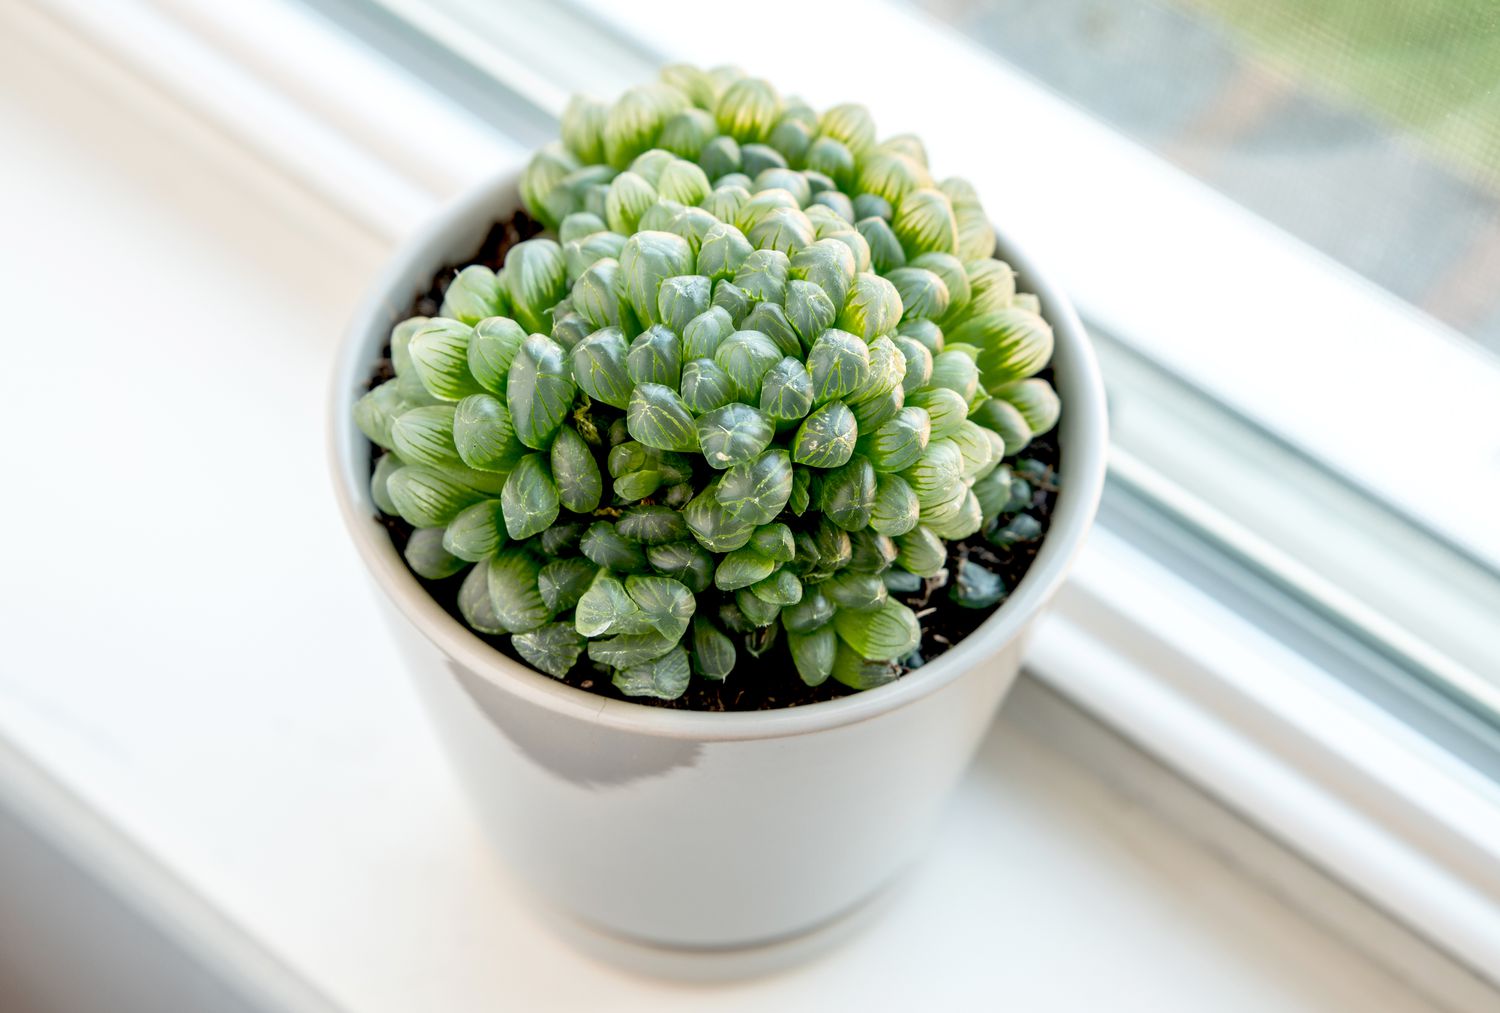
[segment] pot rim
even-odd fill
[[[1105,392],[1094,352],[1072,304],[1020,248],[1000,234],[999,255],[1014,268],[1023,288],[1036,293],[1056,338],[1051,367],[1064,408],[1059,424],[1061,487],[1046,536],[1027,573],[1003,604],[966,638],[933,661],[886,685],[829,701],[776,710],[724,712],[667,709],[609,698],[572,687],[516,662],[489,645],[441,607],[412,574],[377,517],[369,492],[368,439],[352,424],[352,403],[366,388],[371,364],[410,302],[413,273],[426,277],[454,259],[449,251],[465,236],[483,232],[508,209],[519,209],[519,168],[509,168],[494,174],[448,204],[396,250],[360,302],[343,335],[335,360],[328,432],[335,492],[343,518],[363,561],[394,605],[436,646],[479,676],[548,710],[614,728],[661,737],[711,741],[766,739],[811,733],[869,720],[938,691],[1025,631],[1059,587],[1091,527],[1103,488],[1107,443]]]

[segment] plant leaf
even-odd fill
[[[546,606],[555,615],[574,608],[591,583],[598,569],[590,560],[575,557],[564,559],[555,559],[542,566],[538,576],[538,589]]]
[[[754,458],[735,464],[726,471],[717,484],[717,499],[729,517],[736,521],[759,525],[771,522],[785,509],[793,490],[794,476],[789,454],[783,449],[767,450]]]
[[[467,561],[448,550],[444,543],[444,528],[420,528],[412,532],[403,553],[410,568],[420,576],[429,580],[443,579],[460,571],[467,565]]]
[[[617,671],[613,677],[613,684],[626,696],[645,696],[668,700],[680,697],[687,687],[691,673],[686,651],[679,645],[657,659],[645,664]]]
[[[523,342],[509,370],[506,393],[507,404],[518,439],[528,447],[538,450],[546,449],[571,406],[575,391],[571,368],[563,348],[549,338],[534,333]]]
[[[549,620],[551,615],[540,595],[537,584],[540,565],[530,554],[520,549],[503,549],[489,560],[488,587],[493,612],[504,630],[512,634],[526,632],[536,628]]]
[[[830,624],[803,633],[788,631],[788,646],[800,678],[809,686],[818,686],[824,683],[832,672],[839,640],[834,629]]]
[[[477,562],[494,554],[506,541],[502,506],[499,500],[489,499],[473,505],[460,512],[443,531],[442,547],[457,558],[471,562]]]
[[[686,585],[672,578],[663,576],[630,576],[625,579],[625,588],[655,631],[675,643],[685,632],[697,604],[693,593]]]
[[[569,623],[558,622],[546,624],[530,631],[512,636],[512,644],[520,655],[533,667],[555,678],[562,678],[573,668],[584,649],[585,641]]]
[[[559,501],[564,508],[576,513],[590,513],[598,507],[602,497],[602,476],[592,451],[580,435],[570,427],[564,426],[559,429],[550,449],[551,476],[556,488]]]
[[[678,393],[670,387],[655,383],[642,383],[637,385],[632,393],[627,412],[627,424],[630,435],[640,443],[659,450],[690,452],[698,449],[697,434],[692,414]]]
[[[858,435],[858,427],[852,412],[842,401],[832,401],[814,410],[799,426],[792,442],[792,458],[797,463],[822,468],[833,468],[846,464],[853,455]]]

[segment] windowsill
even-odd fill
[[[703,996],[590,966],[539,928],[483,847],[392,655],[328,496],[320,439],[326,368],[343,313],[386,249],[376,230],[357,228],[30,13],[0,14],[5,133],[28,157],[3,168],[11,235],[0,268],[31,296],[10,321],[21,332],[46,333],[58,307],[110,307],[113,325],[84,329],[71,341],[76,395],[92,412],[66,416],[29,383],[7,390],[9,410],[54,421],[49,445],[16,449],[11,471],[43,489],[60,454],[92,460],[100,489],[135,490],[102,518],[91,503],[60,495],[7,506],[7,530],[84,532],[62,550],[43,539],[13,539],[6,552],[7,667],[0,677],[0,736],[110,829],[101,845],[60,838],[60,847],[118,847],[126,839],[158,873],[306,982],[351,1010],[465,1009],[537,1000],[577,1006],[608,993],[613,1008],[697,1008]],[[1455,1008],[1480,1008],[1492,995],[1434,953],[1035,684],[1023,681],[986,743],[929,858],[884,920],[845,949],[802,971],[716,993],[721,1005],[934,1004],[980,995],[1019,1008],[1186,1008],[1430,1009],[1435,997]],[[249,445],[275,501],[250,505],[239,494]],[[42,376],[54,346],[20,344],[8,376]],[[81,251],[109,266],[81,292],[63,265]],[[116,420],[108,443],[134,452],[97,460],[97,418]],[[1346,939],[1300,913],[1322,908]],[[891,974],[890,953],[909,955],[900,974]],[[135,889],[157,889],[146,870]]]

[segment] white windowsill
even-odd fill
[[[341,316],[386,246],[442,193],[420,167],[387,168],[377,138],[366,150],[337,114],[303,122],[316,151],[269,143],[258,152],[301,185],[300,193],[236,152],[261,140],[187,81],[176,86],[210,131],[142,91],[137,80],[172,89],[142,47],[131,75],[93,59],[57,21],[20,9],[4,14],[7,137],[29,136],[35,164],[7,169],[30,201],[13,215],[37,241],[5,249],[9,276],[25,278],[39,305],[62,305],[72,289],[48,290],[35,259],[59,264],[75,249],[102,250],[122,265],[91,298],[106,298],[132,330],[150,324],[157,381],[180,398],[122,419],[117,439],[139,448],[134,468],[105,464],[110,488],[150,480],[163,501],[213,492],[212,502],[178,522],[178,539],[148,546],[130,539],[157,519],[148,503],[107,531],[113,583],[76,586],[75,571],[34,546],[9,547],[6,572],[28,574],[26,587],[8,582],[3,612],[16,626],[11,669],[0,678],[0,733],[184,885],[302,976],[352,1009],[470,1008],[471,1002],[548,987],[581,1001],[606,989],[624,1005],[693,1007],[695,998],[592,968],[535,929],[483,852],[382,640],[366,636],[375,615],[324,491],[320,434],[324,369]],[[797,975],[736,990],[732,1001],[810,1003],[819,995],[892,997],[882,954],[919,945],[930,972],[905,983],[927,999],[941,983],[1006,994],[1019,1009],[1099,1002],[1083,981],[1057,981],[1057,938],[1073,936],[1069,960],[1092,960],[1098,983],[1133,981],[1141,1008],[1223,1008],[1226,990],[1247,1008],[1426,1008],[1434,995],[1456,1008],[1480,1008],[1492,996],[1454,967],[1222,814],[1218,837],[1180,832],[1213,824],[1212,806],[1032,686],[1012,700],[959,799],[948,833],[907,897],[904,913],[833,959]],[[241,463],[219,460],[214,430],[181,434],[174,419],[204,376],[240,377],[229,419],[256,418],[255,430],[227,430],[283,449],[271,473],[284,483],[280,530],[236,513]],[[1259,869],[1279,864],[1322,889],[1351,943],[1338,941],[1266,890]],[[227,582],[210,603],[177,584],[135,585],[177,554]],[[1038,661],[1059,669],[1071,609],[1067,601],[1039,641]],[[91,35],[127,67],[139,35]],[[100,344],[100,365],[129,370],[140,351]],[[1020,970],[997,984],[987,968],[999,946]],[[263,135],[276,112],[275,89],[252,100]],[[140,288],[173,277],[177,313]],[[12,530],[54,530],[58,520],[6,515]],[[86,389],[109,405],[107,375],[84,371]],[[228,558],[203,552],[229,531],[238,539]],[[244,308],[207,335],[197,321],[221,319],[224,305]],[[19,462],[44,477],[56,450]],[[162,458],[144,452],[168,437],[187,441]],[[199,461],[191,484],[165,461]],[[1085,566],[1077,589],[1088,595],[1101,563]],[[325,189],[346,195],[330,217]],[[67,179],[66,203],[46,182]],[[86,510],[68,530],[91,530]],[[289,552],[306,573],[287,573]],[[19,388],[7,404],[30,405]]]

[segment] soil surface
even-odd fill
[[[987,619],[1005,600],[987,609],[958,606],[949,595],[948,578],[961,560],[971,560],[1000,575],[1007,591],[1013,591],[1027,572],[1047,532],[1056,500],[1059,451],[1055,430],[1028,443],[1018,458],[1032,462],[1030,514],[1041,524],[1040,538],[1006,547],[991,542],[981,534],[950,544],[947,572],[925,582],[918,592],[891,595],[914,609],[922,625],[922,641],[917,653],[896,668],[902,676],[949,650]],[[723,683],[694,676],[682,697],[669,701],[624,696],[589,661],[586,654],[562,681],[586,691],[647,706],[706,711],[748,711],[793,707],[837,698],[856,692],[830,679],[816,688],[802,683],[783,639],[778,639],[759,657],[751,657],[742,647],[735,671]],[[432,316],[437,314],[446,288],[461,267],[479,263],[498,271],[510,246],[541,232],[543,228],[523,212],[493,226],[476,256],[445,268],[435,277],[429,290],[414,299],[406,316]],[[439,603],[462,623],[457,601],[462,574],[436,581],[417,578]],[[382,515],[377,519],[387,528],[398,550],[403,550],[414,529],[401,518]],[[387,347],[371,372],[370,388],[394,376]],[[505,636],[490,636],[471,631],[503,654],[525,665]],[[699,597],[699,608],[717,614],[717,595],[712,589]],[[372,446],[371,471],[379,449]],[[1014,457],[1005,462],[1015,467]]]

